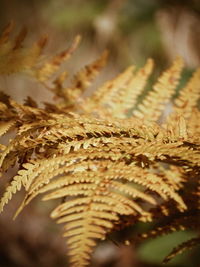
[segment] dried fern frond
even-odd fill
[[[108,110],[109,114],[114,117],[121,118],[127,118],[127,112],[136,104],[137,98],[141,93],[153,68],[153,62],[150,58],[144,67],[138,70],[136,74],[133,73],[134,67],[129,68],[112,81],[105,83],[89,101],[93,101],[96,108],[99,105],[99,109],[105,106]]]
[[[175,112],[185,117],[183,118],[189,119],[191,116],[194,109],[197,105],[197,103],[200,97],[200,87],[199,83],[200,75],[200,69],[197,69],[193,74],[193,75],[187,84],[180,92],[179,96],[175,99],[175,103],[174,112]]]
[[[164,109],[165,105],[170,99],[174,93],[178,83],[183,66],[183,61],[181,58],[177,58],[174,62],[172,66],[158,78],[158,82],[153,86],[153,88],[145,98],[142,103],[138,106],[138,110],[134,112],[135,117],[144,118],[147,120],[157,121],[162,113]]]
[[[93,113],[97,113],[100,117],[106,117],[109,113],[109,115],[113,114],[111,112],[113,103],[114,103],[119,100],[125,91],[125,89],[133,76],[134,65],[129,67],[122,73],[117,76],[117,77],[110,81],[108,81],[95,91],[93,95],[84,102],[83,103],[83,107],[84,111],[89,113],[93,110]]]
[[[63,85],[67,75],[65,71],[54,78],[51,89],[58,98],[58,103],[45,103],[45,108],[39,108],[36,102],[29,97],[24,104],[19,104],[4,94],[0,94],[0,136],[8,131],[14,129],[16,134],[6,145],[1,145],[0,161],[1,173],[5,172],[16,163],[18,168],[17,173],[12,179],[0,201],[0,212],[16,192],[24,188],[26,193],[25,198],[16,213],[15,217],[38,195],[43,194],[43,200],[58,199],[62,201],[51,213],[51,217],[64,225],[64,235],[67,239],[71,266],[83,267],[88,265],[93,251],[99,240],[105,239],[107,234],[118,227],[122,227],[141,221],[161,221],[167,219],[169,221],[143,237],[155,236],[169,232],[193,227],[197,229],[196,224],[192,223],[193,215],[199,213],[199,204],[197,200],[199,196],[199,187],[196,181],[199,174],[200,160],[200,128],[196,120],[200,118],[200,113],[197,106],[198,100],[198,90],[199,72],[197,71],[175,101],[174,112],[168,117],[163,125],[156,123],[175,91],[183,65],[182,59],[177,58],[170,69],[164,72],[136,110],[134,108],[152,70],[153,64],[152,60],[148,60],[145,66],[134,73],[134,66],[127,68],[124,72],[102,86],[90,97],[83,97],[84,92],[105,64],[108,52],[104,52],[98,59],[87,66],[76,74],[67,88]],[[25,37],[24,29],[13,42],[8,40],[12,27],[11,23],[5,30],[0,40],[0,54],[2,58],[0,69],[5,69],[5,73],[10,73],[27,68],[39,81],[47,87],[47,83],[59,69],[61,63],[69,59],[77,47],[80,37],[76,37],[70,48],[38,66],[37,62],[45,43],[44,39],[29,49],[22,50],[22,44]],[[184,249],[193,245],[199,239],[195,239],[173,251],[173,255]],[[12,60],[16,61],[18,57],[22,60],[12,65],[12,71],[8,65]],[[126,118],[128,112],[133,110],[132,118]],[[25,51],[30,51],[28,59]],[[185,101],[190,91],[191,96]]]

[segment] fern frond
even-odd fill
[[[180,74],[183,67],[183,61],[181,58],[177,58],[174,62],[171,68],[170,68],[166,71],[158,78],[158,82],[153,86],[153,88],[145,98],[142,103],[138,105],[138,110],[134,111],[134,115],[139,118],[144,118],[147,120],[157,121],[165,107],[165,105],[170,99],[174,93],[180,78]]]
[[[180,92],[179,96],[175,99],[174,104],[175,104],[174,108],[174,112],[183,116],[185,117],[183,118],[189,119],[195,107],[197,107],[198,101],[200,97],[200,87],[199,83],[200,77],[200,69],[197,69],[193,74],[193,75],[185,87],[180,90]]]
[[[199,123],[200,119],[200,112],[197,108],[193,110],[189,120],[187,122],[187,126],[188,138],[193,144],[193,142],[197,144],[198,146],[200,143],[200,137],[199,139],[200,133],[200,127]],[[194,136],[194,132],[196,133]]]
[[[144,67],[138,70],[138,71],[130,82],[128,89],[124,97],[125,98],[122,105],[123,106],[121,113],[125,112],[127,117],[127,112],[132,109],[133,109],[137,102],[137,98],[142,92],[146,84],[147,80],[151,74],[153,69],[153,61],[152,59],[148,59]]]
[[[7,187],[5,192],[2,198],[1,197],[0,206],[0,212],[2,212],[4,208],[4,207],[16,192],[21,190],[22,186],[25,185],[27,177],[28,176],[21,175],[17,175],[19,176],[15,176],[9,186]],[[30,173],[30,170],[29,171]]]
[[[92,110],[98,114],[100,112],[102,113],[98,115],[105,117],[107,113],[105,112],[104,114],[104,109],[108,109],[108,113],[110,109],[112,113],[112,105],[119,100],[124,93],[125,93],[125,89],[128,85],[130,81],[133,77],[133,71],[135,67],[133,66],[132,66],[128,68],[122,73],[112,80],[107,82],[96,91],[95,92],[89,99],[85,102],[83,107],[86,112],[91,112],[91,109]]]
[[[144,67],[138,70],[137,73],[133,74],[133,76],[124,87],[120,88],[118,93],[119,97],[110,100],[107,104],[109,106],[109,110],[114,117],[121,118],[125,118],[128,116],[128,112],[136,105],[137,101],[137,97],[141,94],[142,90],[143,90],[148,78],[152,71],[153,67],[153,60],[149,59]]]

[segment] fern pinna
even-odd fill
[[[8,38],[12,28],[10,23],[4,31],[0,40],[0,73],[4,74],[24,71],[53,92],[58,100],[55,104],[45,103],[45,108],[39,108],[33,99],[27,98],[23,105],[16,102],[2,92],[0,96],[0,112],[1,116],[0,135],[5,134],[9,131],[15,130],[16,134],[7,145],[0,144],[1,152],[0,163],[2,174],[15,165],[19,167],[17,173],[12,179],[1,199],[0,206],[1,211],[15,193],[24,187],[26,192],[24,199],[16,213],[15,218],[27,204],[39,194],[43,194],[42,200],[61,199],[61,203],[51,212],[51,217],[64,225],[64,235],[67,239],[67,243],[71,265],[79,267],[88,265],[94,248],[99,240],[105,239],[107,234],[116,229],[140,221],[160,220],[164,217],[169,216],[168,230],[165,226],[153,231],[154,235],[166,233],[171,229],[177,230],[185,224],[190,225],[191,214],[195,216],[200,213],[197,199],[199,195],[198,181],[200,160],[199,146],[200,138],[200,128],[197,122],[200,116],[197,104],[199,97],[200,70],[197,70],[175,100],[172,99],[180,78],[183,62],[181,58],[177,58],[169,69],[164,72],[139,105],[138,98],[142,93],[153,67],[153,62],[150,58],[144,67],[136,71],[134,66],[130,67],[111,81],[107,82],[88,97],[83,96],[85,91],[105,64],[107,56],[106,51],[96,60],[78,72],[73,79],[70,86],[65,87],[66,71],[54,77],[62,62],[70,57],[78,45],[80,37],[75,38],[73,44],[65,51],[45,62],[41,61],[40,55],[45,43],[44,38],[28,49],[23,48],[23,40],[25,36],[24,30],[13,41]],[[160,120],[166,105],[170,100],[175,104],[170,115],[165,119]],[[181,246],[172,253],[173,255],[197,243],[199,237]],[[174,225],[174,213],[178,217]],[[195,230],[199,231],[199,225],[195,224]],[[151,232],[143,235],[143,237],[151,236]],[[128,218],[125,224],[123,217]],[[52,81],[51,88],[48,81]]]

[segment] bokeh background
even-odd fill
[[[150,82],[151,84],[163,69],[169,66],[173,59],[178,55],[182,56],[186,65],[181,83],[184,84],[194,69],[200,65],[200,0],[194,0],[109,0],[1,0],[0,5],[0,31],[12,19],[15,24],[15,34],[19,31],[21,27],[26,26],[29,32],[27,40],[27,44],[37,40],[40,36],[45,34],[49,35],[49,41],[45,53],[47,57],[66,48],[77,34],[81,34],[82,38],[81,45],[71,60],[63,66],[72,75],[78,70],[96,58],[107,48],[110,52],[109,61],[98,82],[99,83],[111,78],[131,64],[141,67],[149,56],[155,60],[155,70]],[[19,193],[8,206],[0,219],[0,267],[46,267],[67,266],[65,241],[61,236],[61,229],[49,220],[48,215],[54,204],[41,203],[37,198],[22,214],[14,223],[12,219],[16,205],[20,202],[22,196]],[[170,252],[172,247],[194,235],[192,232],[183,233],[181,232],[149,241],[138,247],[121,245],[120,241],[122,237],[132,235],[145,227],[142,225],[138,225],[119,233],[113,234],[109,239],[98,247],[93,255],[92,266],[97,267],[132,267],[161,266],[162,259]],[[29,77],[20,75],[0,76],[0,88],[18,101],[22,101],[29,95],[38,101],[52,101],[52,95]],[[197,249],[174,259],[165,266],[192,267],[199,267],[200,257]]]

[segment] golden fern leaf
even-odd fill
[[[200,143],[200,127],[199,123],[200,119],[200,113],[198,109],[196,109],[198,108],[194,109],[191,115],[189,120],[187,120],[187,126],[188,138],[190,141],[195,143],[199,145]],[[194,133],[195,131],[195,135]]]
[[[83,107],[86,112],[90,113],[92,111],[90,110],[97,112],[97,114],[101,112],[100,116],[106,117],[106,116],[110,109],[112,110],[112,104],[119,100],[125,91],[125,89],[128,85],[130,81],[133,77],[133,74],[134,66],[130,66],[132,67],[127,68],[124,72],[118,75],[117,77],[110,81],[108,81],[99,88],[98,89],[92,96],[83,103]],[[103,110],[107,108],[108,110],[106,114]]]
[[[15,176],[15,177],[10,184],[6,189],[6,191],[1,199],[0,204],[0,212],[2,212],[4,207],[12,197],[17,191],[21,190],[22,186],[25,185],[27,177],[27,176],[22,175],[23,171],[24,170],[20,171],[19,170],[19,175],[21,172],[21,175]],[[28,167],[32,166],[29,163]],[[31,172],[30,169],[29,172]]]
[[[176,166],[171,166],[167,169],[165,168],[161,165],[157,166],[156,166],[159,171],[159,174],[164,176],[167,181],[166,181],[170,186],[171,184],[173,188],[177,190],[183,187],[183,185],[186,180],[183,176],[181,168]]]
[[[103,108],[107,109],[109,114],[114,117],[123,118],[127,117],[127,112],[132,108],[133,108],[136,103],[137,98],[140,94],[144,87],[146,83],[147,79],[151,73],[153,66],[153,62],[150,58],[144,67],[139,70],[136,74],[133,74],[134,67],[131,67],[126,70],[116,78],[114,80],[107,82],[89,99],[90,104],[93,100],[94,107],[99,106],[99,109]],[[86,107],[87,109],[88,102],[86,102]]]
[[[122,101],[122,106],[120,106],[120,110],[118,110],[118,117],[120,117],[124,112],[124,118],[127,117],[128,114],[127,113],[136,105],[137,101],[137,97],[140,95],[146,84],[147,80],[151,74],[151,73],[153,69],[153,61],[152,59],[148,59],[144,67],[138,70],[138,71],[134,76],[130,82],[124,95],[124,99]]]
[[[170,99],[174,93],[175,90],[179,80],[181,71],[183,67],[183,61],[181,58],[177,58],[174,62],[171,68],[170,68],[166,71],[158,78],[158,82],[153,86],[153,88],[145,98],[142,103],[138,105],[138,110],[134,111],[134,115],[139,118],[144,118],[147,120],[157,121],[165,107],[165,105]]]
[[[180,90],[180,94],[179,95],[175,100],[174,112],[179,114],[183,116],[187,119],[190,118],[195,107],[197,107],[197,103],[199,99],[200,95],[200,87],[199,83],[200,77],[200,69],[197,69],[193,74],[193,75],[185,87]]]
[[[144,67],[138,70],[136,74],[133,74],[132,78],[124,85],[125,86],[117,89],[120,91],[115,93],[115,97],[112,96],[112,97],[107,103],[109,110],[113,117],[124,118],[128,117],[128,112],[133,108],[137,101],[137,97],[141,94],[142,90],[143,90],[147,80],[152,71],[153,67],[153,62],[150,58]],[[115,86],[112,91],[116,90]]]

